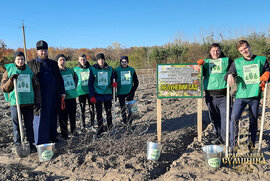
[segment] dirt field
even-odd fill
[[[96,138],[93,131],[89,129],[85,132],[79,132],[79,119],[77,120],[78,134],[68,140],[63,140],[59,137],[60,142],[56,143],[56,152],[51,161],[39,163],[37,153],[32,154],[27,158],[20,159],[16,155],[13,149],[12,125],[10,115],[8,103],[5,102],[2,91],[0,94],[0,121],[1,130],[0,135],[0,180],[137,180],[239,180],[269,180],[270,176],[270,165],[268,162],[270,154],[269,149],[270,140],[269,103],[266,110],[266,119],[264,136],[263,141],[263,150],[267,163],[264,165],[252,165],[250,173],[246,170],[240,169],[236,170],[226,166],[223,166],[217,170],[213,170],[206,165],[204,161],[204,157],[201,149],[203,145],[208,144],[213,140],[213,129],[211,124],[209,124],[207,109],[203,101],[203,140],[201,144],[197,140],[196,116],[197,102],[195,99],[162,99],[162,153],[159,161],[148,161],[146,158],[146,141],[152,141],[156,142],[156,85],[146,85],[139,88],[137,95],[139,112],[134,121],[132,131],[127,131],[120,122],[119,105],[117,102],[116,123],[116,131],[115,133]]]

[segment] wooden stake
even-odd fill
[[[197,115],[197,127],[198,137],[198,141],[201,142],[202,138],[202,98],[198,98],[197,101],[197,112],[198,110]]]
[[[162,132],[161,123],[162,125],[161,121],[162,117],[161,110],[161,99],[157,99],[157,131],[158,143],[161,143],[161,130]]]

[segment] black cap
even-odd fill
[[[120,59],[120,64],[123,59],[127,60],[128,64],[129,63],[128,56],[122,56]]]
[[[100,53],[96,55],[97,60],[102,58],[103,59],[105,60],[105,55],[102,53]]]
[[[17,56],[23,56],[25,59],[25,56],[23,52],[19,51],[18,51],[14,53],[14,58],[15,60]]]
[[[45,40],[41,40],[37,42],[36,45],[37,50],[46,49],[48,49],[48,45],[47,42],[43,41]]]
[[[57,60],[61,57],[64,57],[66,60],[66,57],[62,54],[58,54],[55,59],[55,61],[59,61]]]

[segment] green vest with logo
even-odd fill
[[[248,98],[255,97],[259,96],[260,90],[259,83],[260,85],[260,77],[262,73],[266,61],[266,57],[260,56],[256,56],[254,60],[250,61],[246,61],[243,57],[234,60],[237,73],[237,89],[236,98]]]
[[[227,84],[225,80],[224,81],[224,76],[226,75],[228,68],[229,62],[229,58],[227,57],[223,57],[225,58],[220,58],[215,60],[213,59],[207,59],[203,60],[206,62],[203,64],[204,72],[205,70],[204,81],[204,89],[207,90],[218,90],[223,89],[227,87]]]
[[[14,74],[19,74],[18,78],[17,79],[17,89],[19,102],[20,106],[22,104],[34,104],[34,93],[32,83],[32,79],[34,75],[30,68],[26,65],[24,66],[26,66],[25,70],[19,70],[14,63],[6,65],[5,66],[8,74],[8,78],[9,77]],[[16,105],[15,90],[15,88],[13,91],[9,93],[9,99],[10,105]]]
[[[93,67],[91,67],[93,74],[95,78],[94,85],[94,92],[98,94],[112,94],[111,79],[112,74],[113,70],[112,67],[108,66],[108,68],[104,69],[97,69]]]
[[[76,90],[76,86],[74,80],[74,70],[69,68],[65,68],[67,69],[64,71],[60,71],[64,81],[64,85],[65,89],[66,97],[65,99],[70,99],[78,97],[77,91]]]
[[[134,68],[133,68],[129,66],[126,68],[122,68],[120,65],[119,67],[115,69],[115,70],[117,77],[117,95],[120,95],[129,94],[131,89],[133,85],[133,78]]]
[[[84,95],[89,93],[88,82],[90,74],[90,67],[85,69],[79,67],[75,67],[74,70],[74,72],[77,74],[78,78],[77,93],[80,97],[80,95]]]

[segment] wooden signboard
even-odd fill
[[[186,64],[158,64],[157,67],[157,124],[157,128],[158,142],[161,143],[161,120],[162,116],[161,111],[161,99],[166,98],[198,98],[198,111],[197,118],[198,140],[201,141],[202,129],[202,98],[203,94],[202,83],[202,74],[201,67],[194,63]]]

